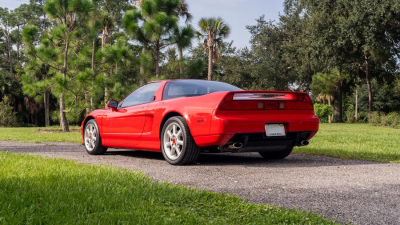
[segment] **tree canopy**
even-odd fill
[[[310,93],[316,102],[332,101],[335,122],[341,122],[345,110],[355,103],[355,92],[358,98],[357,109],[362,113],[400,111],[399,101],[400,79],[399,67],[400,45],[400,2],[396,0],[379,1],[373,0],[350,1],[346,0],[331,1],[327,0],[285,0],[283,12],[277,21],[267,21],[263,15],[255,15],[255,23],[247,25],[247,29],[251,36],[248,46],[240,49],[235,47],[235,40],[229,39],[229,35],[234,27],[218,15],[194,21],[187,0],[120,0],[30,0],[30,4],[23,4],[14,10],[0,7],[0,101],[12,108],[19,124],[24,125],[48,126],[52,124],[60,124],[66,132],[69,124],[79,124],[85,115],[94,109],[103,108],[109,99],[122,99],[136,88],[151,80],[185,78],[205,79],[223,81],[248,90],[273,90],[304,91]]]

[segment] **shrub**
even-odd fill
[[[355,122],[355,110],[353,105],[350,105],[345,112],[346,121],[347,123],[351,123]]]
[[[400,114],[398,114],[397,121],[396,119],[393,125],[394,128],[400,128]]]
[[[386,115],[382,113],[378,112],[374,112],[373,114],[369,116],[369,123],[374,126],[386,126],[394,128],[400,128],[400,113],[394,112],[392,112]]]
[[[386,122],[386,115],[382,113],[380,116],[380,124],[377,125],[384,126],[385,126]]]
[[[386,117],[385,124],[385,126],[394,127],[395,127],[399,120],[400,120],[400,116],[399,114],[395,112],[393,112],[389,113]]]
[[[321,104],[315,103],[314,106],[315,115],[319,118],[321,123],[325,123],[329,122],[329,115],[332,115],[333,113],[333,107],[325,104]]]
[[[368,112],[358,112],[358,122],[364,123],[368,123],[369,122],[368,119]]]
[[[13,112],[13,107],[9,105],[9,101],[7,97],[5,97],[1,103],[0,101],[0,127],[10,127],[17,126],[17,119],[16,114],[17,113]]]
[[[369,116],[369,123],[374,126],[379,126],[381,123],[381,117],[380,112],[374,111],[376,112],[374,112],[370,115]]]

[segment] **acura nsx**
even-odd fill
[[[166,80],[147,83],[137,89],[119,102],[111,99],[107,104],[107,109],[101,109],[93,111],[83,120],[81,128],[82,142],[89,154],[96,155],[104,154],[108,148],[122,148],[161,152],[168,163],[175,165],[189,164],[194,163],[201,152],[257,152],[266,159],[283,159],[291,153],[294,146],[304,146],[309,144],[309,140],[317,133],[319,126],[319,120],[314,114],[313,102],[307,93],[299,92],[271,91],[245,91],[237,87],[222,82],[199,80]]]

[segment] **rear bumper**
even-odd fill
[[[237,142],[243,143],[243,152],[247,149],[250,151],[256,151],[274,146],[296,146],[300,145],[301,141],[310,140],[317,132],[319,128],[319,119],[313,115],[306,114],[293,114],[289,115],[285,114],[281,115],[276,114],[272,115],[255,115],[251,117],[238,116],[220,117],[215,116],[211,122],[210,131],[210,135],[193,137],[199,147],[213,147],[217,146],[220,150],[225,148],[228,145]],[[275,123],[284,124],[286,133],[286,137],[266,137],[265,132],[265,124],[269,123]]]
[[[268,137],[263,133],[241,134],[237,134],[232,137],[225,145],[218,146],[218,151],[233,152],[249,152],[276,151],[283,150],[288,147],[298,146],[302,146],[302,142],[309,139],[312,136],[317,132],[304,131],[306,132],[294,132],[286,133],[286,136],[282,137]],[[243,146],[240,148],[233,148],[233,143],[239,143]]]

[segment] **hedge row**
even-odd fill
[[[369,121],[369,123],[374,126],[385,126],[395,128],[400,128],[400,113],[394,112],[392,112],[386,115],[383,113],[379,112],[375,112],[370,116]]]

